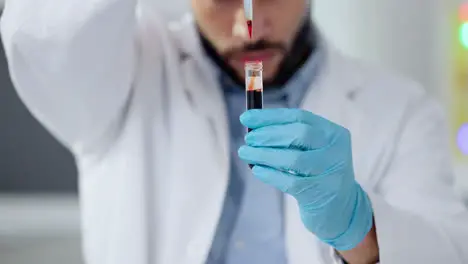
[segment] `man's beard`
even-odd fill
[[[279,66],[276,74],[272,80],[264,82],[264,89],[280,88],[284,86],[305,63],[314,51],[317,45],[317,35],[315,29],[312,25],[312,20],[308,16],[304,21],[301,27],[297,33],[290,49],[288,50],[280,44],[271,43],[261,40],[256,43],[250,44],[243,49],[249,51],[261,50],[268,48],[280,49],[286,53],[283,60]],[[201,43],[206,55],[226,74],[241,88],[244,84],[244,80],[240,78],[236,72],[215,49],[211,43],[204,37],[200,30],[198,32],[201,42]]]

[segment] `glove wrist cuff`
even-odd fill
[[[349,250],[355,248],[358,244],[362,242],[368,233],[371,229],[373,225],[373,212],[370,200],[367,195],[358,183],[356,183],[357,187],[356,201],[350,222],[347,230],[335,238],[327,240],[321,240],[330,245],[334,248],[341,251]]]

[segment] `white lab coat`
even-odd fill
[[[229,135],[222,93],[210,64],[200,49],[193,23],[189,18],[171,28],[159,21],[160,17],[149,9],[140,8],[135,16],[135,0],[17,0],[7,2],[1,27],[12,79],[20,96],[31,111],[54,135],[74,153],[80,174],[79,182],[85,259],[90,264],[202,264],[207,256],[220,215],[229,175]],[[468,214],[452,191],[452,174],[447,147],[444,118],[438,105],[415,83],[362,65],[341,55],[328,44],[326,61],[321,67],[321,73],[304,99],[303,108],[325,117],[348,128],[352,132],[355,175],[369,195],[374,209],[382,264],[402,263],[457,264],[468,263]],[[335,263],[332,249],[318,241],[301,223],[294,198],[286,197],[285,210],[288,260],[290,264],[308,264]]]

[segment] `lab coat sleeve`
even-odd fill
[[[448,146],[445,120],[441,109],[434,101],[424,98],[411,107],[401,131],[392,161],[378,186],[378,192],[368,192],[373,205],[375,221],[380,252],[380,261],[384,264],[412,264],[416,263],[435,264],[446,263],[457,264],[468,263],[468,247],[466,243],[468,239],[468,214],[461,201],[456,197],[453,186],[453,177]]]
[[[119,118],[129,96],[134,73],[135,57],[135,16],[136,0],[15,0],[6,2],[1,24],[1,32],[12,81],[20,97],[35,117],[65,145],[77,150],[91,146],[107,134],[111,124]]]

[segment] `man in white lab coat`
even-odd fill
[[[137,4],[137,0],[7,0],[2,20],[1,30],[12,79],[20,96],[35,116],[75,155],[80,174],[80,195],[85,259],[88,264],[177,264],[258,263],[288,264],[333,263],[468,263],[468,213],[452,192],[452,174],[442,111],[416,83],[360,64],[339,54],[310,24],[307,0],[254,1],[254,38],[248,39],[241,0],[192,0],[194,19],[188,17],[179,23],[168,26],[155,11]],[[268,109],[244,112],[243,84],[243,60],[262,60],[264,64],[265,104]],[[254,130],[245,137],[245,126]]]

